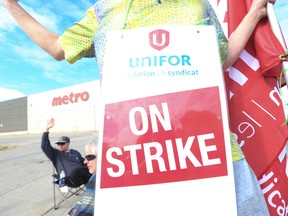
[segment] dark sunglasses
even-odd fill
[[[90,161],[95,159],[96,157],[96,155],[86,155],[85,158],[87,161]]]
[[[59,146],[61,146],[67,144],[65,143],[55,143]]]

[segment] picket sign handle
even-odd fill
[[[275,14],[274,7],[273,9],[273,4],[268,2],[267,5],[267,13],[270,24],[273,32],[281,44],[285,51],[286,49],[287,51],[287,47],[282,34],[281,29],[279,25],[279,23]],[[283,61],[282,66],[283,70],[287,70],[288,68],[288,63]],[[288,73],[286,72],[285,71],[284,75],[286,83],[287,89],[288,87]]]

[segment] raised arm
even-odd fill
[[[256,26],[261,19],[267,16],[267,14],[266,5],[268,1],[274,4],[277,0],[253,0],[253,1],[250,8],[248,12],[244,18],[235,31],[231,34],[229,38],[228,55],[225,63],[223,67],[224,71],[225,70],[235,63],[235,62],[244,48],[247,42],[251,36]]]
[[[40,47],[54,58],[59,61],[64,59],[64,52],[62,48],[58,42],[59,35],[58,35],[47,29],[36,20],[28,13],[18,4],[18,0],[2,0],[3,5],[9,12],[15,20],[31,39]]]
[[[54,156],[55,149],[51,146],[51,144],[49,138],[49,131],[55,124],[55,120],[52,118],[48,120],[46,126],[42,135],[41,142],[41,148],[45,155],[52,161],[54,161],[55,154]]]

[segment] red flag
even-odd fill
[[[259,23],[241,55],[234,65],[229,68],[229,72],[225,73],[225,77],[228,91],[230,119],[231,123],[231,129],[242,149],[248,162],[254,171],[258,179],[266,199],[271,216],[288,215],[288,167],[286,149],[285,148],[288,136],[288,129],[286,124],[283,124],[286,120],[283,106],[279,91],[279,83],[278,83],[282,68],[282,60],[278,57],[285,53],[284,49],[272,31],[267,17]],[[228,34],[230,35],[237,27],[249,9],[251,4],[251,0],[240,1],[228,0]]]

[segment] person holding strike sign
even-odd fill
[[[216,29],[219,46],[219,53],[224,72],[228,68],[236,61],[260,20],[267,16],[266,5],[267,2],[275,3],[276,0],[253,0],[249,11],[233,34],[227,39],[224,34],[216,15],[208,0],[194,0],[190,1],[186,0],[179,1],[163,0],[147,0],[143,1],[129,0],[118,1],[114,0],[97,0],[95,4],[86,11],[86,15],[83,19],[67,30],[60,36],[47,29],[38,22],[19,5],[17,0],[1,0],[4,6],[33,41],[58,61],[65,59],[71,64],[83,58],[96,56],[99,71],[102,75],[103,64],[106,48],[107,32],[115,30],[120,30],[133,29],[139,27],[155,26],[167,24],[176,25],[214,25]],[[237,206],[237,211],[239,216],[248,216],[255,215],[264,216],[269,215],[267,206],[262,192],[257,179],[247,162],[236,140],[231,135],[231,144],[233,159],[233,166],[235,178],[235,182]]]

